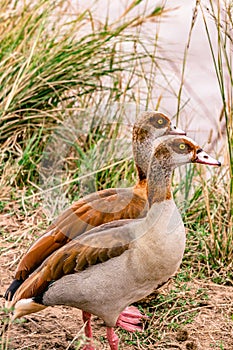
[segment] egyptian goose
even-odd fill
[[[107,337],[111,350],[118,350],[118,338],[113,328],[117,323],[119,315],[129,305],[147,296],[157,287],[168,280],[177,270],[181,262],[185,246],[185,231],[181,216],[172,197],[171,184],[171,177],[173,169],[181,165],[192,162],[219,166],[221,164],[206,153],[190,138],[178,136],[160,137],[155,143],[148,170],[147,187],[149,210],[145,218],[132,220],[124,220],[116,221],[102,225],[83,234],[59,249],[46,259],[35,272],[31,274],[15,293],[12,303],[14,310],[14,319],[49,306],[60,305],[69,305],[83,310],[87,316],[92,313],[103,319],[107,327]],[[85,349],[94,349],[90,343]]]
[[[8,288],[5,294],[5,299],[10,300],[19,286],[50,254],[84,232],[94,227],[114,220],[127,219],[131,219],[145,216],[148,208],[147,204],[146,189],[146,177],[152,146],[156,138],[168,134],[176,134],[185,135],[185,132],[172,125],[168,117],[158,112],[144,112],[136,122],[133,128],[133,137],[132,139],[134,156],[139,179],[138,183],[131,188],[107,189],[91,194],[76,202],[69,208],[59,215],[57,219],[49,226],[47,230],[28,250],[19,263],[15,273],[15,279]]]

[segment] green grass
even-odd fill
[[[181,272],[176,275],[173,286],[167,293],[161,293],[157,295],[153,295],[147,299],[140,303],[136,304],[145,313],[149,316],[149,321],[145,323],[145,328],[143,333],[130,334],[122,330],[120,332],[121,336],[125,343],[135,345],[140,344],[140,348],[156,346],[159,341],[163,342],[164,333],[169,331],[169,334],[179,334],[175,332],[184,330],[186,325],[192,323],[199,309],[208,305],[208,296],[207,289],[203,288],[197,288],[194,290],[184,279],[183,273]],[[169,348],[169,345],[164,344],[166,349]]]
[[[191,177],[179,182],[178,192],[176,193],[178,205],[180,207],[187,230],[187,237],[186,250],[183,261],[184,270],[193,267],[189,277],[211,278],[214,282],[233,285],[232,261],[233,257],[233,247],[232,220],[230,208],[231,204],[229,197],[229,187],[228,176],[224,178],[223,169],[210,170],[211,177],[205,178],[206,174],[205,169],[198,167],[187,168],[187,174]],[[179,191],[184,194],[182,198]]]
[[[226,147],[221,148],[226,160],[221,171],[220,169],[208,182],[201,173],[200,178],[202,186],[203,195],[198,197],[198,201],[201,202],[200,197],[202,198],[202,207],[198,203],[197,208],[199,215],[195,215],[195,223],[197,232],[200,232],[202,238],[200,241],[206,249],[206,253],[204,257],[205,268],[208,269],[213,280],[219,283],[233,284],[232,266],[233,254],[233,169],[233,130],[232,107],[233,88],[232,61],[232,54],[233,42],[230,33],[233,24],[232,11],[232,4],[227,2],[223,5],[218,1],[216,6],[213,1],[209,0],[208,10],[200,2],[200,8],[208,40],[210,50],[219,86],[220,94],[222,101],[222,111],[219,120],[224,122],[222,129],[226,139]],[[213,38],[210,33],[210,23],[207,19],[209,16],[214,22],[218,40],[216,49]],[[205,225],[203,219],[207,219]]]
[[[141,94],[135,95],[135,88],[142,83],[148,95],[143,104],[148,104],[155,80],[155,71],[160,68],[156,56],[156,49],[159,39],[156,35],[153,40],[154,48],[153,56],[141,38],[140,33],[143,23],[163,16],[163,9],[158,7],[148,14],[128,16],[142,1],[132,1],[118,21],[99,23],[93,18],[91,10],[80,12],[68,24],[65,20],[65,1],[58,2],[45,0],[35,3],[21,6],[16,2],[6,0],[0,2],[1,8],[5,11],[0,24],[1,53],[0,70],[0,128],[1,150],[0,175],[1,203],[16,201],[31,208],[31,200],[38,205],[38,201],[49,208],[51,219],[71,202],[90,192],[111,187],[124,187],[132,185],[136,180],[130,148],[131,137],[127,126],[123,122],[128,110],[123,108],[129,101],[135,104]],[[232,182],[232,146],[233,142],[232,129],[232,81],[231,56],[232,40],[229,32],[233,22],[229,8],[224,12],[210,1],[209,10],[197,5],[195,9],[183,58],[181,83],[177,98],[177,120],[179,117],[187,57],[198,11],[202,15],[222,98],[222,118],[224,118],[227,146],[225,150],[226,165],[219,170],[215,169],[206,177],[205,170],[193,166],[187,167],[186,177],[182,176],[174,183],[175,195],[188,230],[187,250],[183,265],[188,268],[190,261],[194,262],[195,270],[193,274],[200,277],[209,277],[218,282],[232,284],[233,237],[232,228]],[[210,14],[215,24],[218,37],[218,51],[214,49],[206,18]],[[150,74],[146,74],[144,68],[145,63],[150,67]],[[85,33],[84,29],[87,23],[91,24],[91,29]],[[56,15],[57,21],[50,21]],[[160,99],[154,104],[159,106]],[[15,9],[10,11],[10,4]],[[132,28],[138,28],[133,33]]]
[[[218,82],[220,95],[222,100],[222,109],[219,118],[219,129],[224,141],[219,152],[224,160],[222,167],[209,172],[205,169],[191,166],[186,167],[186,176],[182,173],[176,182],[175,195],[183,216],[188,231],[186,253],[184,259],[184,268],[192,267],[191,275],[204,278],[209,278],[218,283],[233,285],[232,261],[233,257],[233,154],[233,120],[232,115],[233,91],[232,56],[233,42],[231,32],[233,24],[231,1],[223,3],[210,0],[205,6],[202,2],[197,2],[193,12],[189,33],[183,56],[181,80],[177,98],[177,122],[180,114],[184,81],[186,73],[186,64],[197,16],[202,17],[204,25],[204,31],[203,35],[207,35],[208,42],[213,64]],[[213,22],[215,27],[215,31],[213,35]],[[217,47],[215,40],[217,36]]]
[[[210,0],[209,3],[210,7],[208,11],[214,22],[216,28],[218,43],[218,47],[217,52],[214,48],[214,44],[210,34],[210,32],[206,18],[207,16],[202,6],[201,8],[203,19],[211,53],[214,66],[219,86],[222,102],[222,114],[225,120],[225,129],[228,149],[230,176],[230,197],[231,207],[230,205],[231,217],[233,214],[233,130],[232,107],[233,88],[232,59],[232,55],[233,41],[230,32],[233,24],[232,9],[232,4],[226,2],[223,8],[218,1],[218,6],[214,6],[214,2]]]
[[[151,85],[149,80],[143,76],[143,72],[139,67],[149,56],[140,43],[138,35],[129,33],[131,26],[139,26],[149,18],[128,20],[123,16],[121,21],[112,24],[96,23],[93,18],[90,10],[79,13],[72,21],[63,23],[65,1],[52,1],[44,0],[33,4],[21,5],[11,0],[5,1],[1,0],[0,5],[5,12],[1,20],[0,29],[1,50],[0,59],[0,139],[2,144],[1,161],[3,171],[17,159],[18,171],[14,174],[16,185],[20,182],[26,184],[26,177],[32,181],[32,177],[36,177],[37,166],[49,135],[58,125],[62,125],[64,121],[89,107],[94,108],[102,101],[121,101],[122,103],[134,98],[131,92],[133,87],[141,80],[147,79],[147,84]],[[160,15],[163,9],[148,15],[150,19]],[[89,21],[92,30],[84,34],[84,28]],[[126,15],[135,7],[141,2],[133,2]],[[10,5],[16,9],[10,11]],[[129,48],[121,49],[127,44]],[[59,8],[62,13],[57,13]]]

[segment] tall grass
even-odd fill
[[[233,284],[232,262],[233,260],[233,123],[232,119],[233,101],[232,51],[233,47],[233,41],[231,33],[233,27],[232,8],[232,2],[225,2],[224,7],[222,2],[209,0],[206,6],[197,0],[187,44],[185,49],[181,82],[178,101],[177,116],[180,108],[180,100],[185,72],[185,66],[193,29],[198,11],[202,18],[208,41],[213,63],[219,86],[220,95],[222,100],[222,110],[218,121],[224,121],[224,126],[221,131],[225,134],[221,150],[224,160],[222,168],[206,177],[205,174],[206,170],[202,168],[194,171],[189,170],[187,178],[179,184],[179,188],[184,194],[185,200],[183,204],[184,215],[186,224],[189,229],[189,238],[187,241],[187,251],[184,262],[190,269],[190,260],[192,260],[192,267],[199,276],[208,276],[212,278],[217,282]],[[213,21],[215,26],[215,32],[210,28]]]
[[[70,17],[66,16],[66,0],[55,1],[43,0],[31,3],[8,0],[0,0],[1,11],[0,32],[1,47],[0,58],[0,158],[0,201],[5,202],[24,199],[23,207],[30,206],[32,198],[37,198],[49,207],[51,218],[63,209],[70,202],[89,192],[109,187],[128,186],[135,182],[134,166],[131,156],[129,143],[125,143],[125,150],[121,141],[130,140],[130,130],[123,122],[123,115],[137,114],[137,110],[130,112],[122,109],[129,101],[133,101],[137,108],[143,96],[145,107],[151,98],[156,80],[156,69],[160,70],[159,61],[156,55],[159,38],[155,36],[153,46],[148,47],[141,39],[140,33],[143,23],[163,17],[163,8],[157,7],[148,13],[144,12],[138,15],[133,12],[143,1],[132,1],[121,16],[112,23],[108,19],[103,23],[95,19],[90,9],[80,12]],[[176,192],[181,193],[184,202],[180,205],[189,233],[184,265],[188,269],[192,263],[196,275],[208,276],[222,282],[232,283],[233,234],[232,227],[233,180],[232,175],[233,168],[232,153],[233,140],[232,129],[232,63],[231,59],[232,39],[230,33],[233,23],[230,7],[224,10],[217,1],[217,7],[211,0],[208,12],[198,0],[193,13],[188,39],[183,58],[181,83],[177,96],[177,120],[181,107],[181,98],[186,71],[186,62],[197,14],[202,15],[222,98],[222,119],[224,116],[227,145],[227,166],[208,175],[203,168],[187,168],[187,176],[176,183]],[[207,17],[211,17],[216,26],[217,40],[217,52],[210,32]],[[153,103],[158,106],[163,96]],[[60,202],[55,203],[55,196]]]
[[[223,112],[222,112],[225,119],[225,129],[227,138],[230,172],[230,189],[231,211],[231,215],[233,215],[233,123],[232,114],[233,92],[232,57],[233,39],[230,31],[233,29],[233,21],[232,6],[231,2],[225,2],[225,7],[223,8],[218,0],[217,5],[211,0],[209,2],[210,7],[208,11],[214,22],[216,27],[217,37],[217,52],[215,51],[213,40],[211,36],[206,18],[206,14],[203,7],[201,7],[206,32],[217,78],[222,100]]]
[[[62,0],[57,1],[43,0],[36,2],[21,2],[10,0],[0,0],[1,10],[0,35],[1,46],[0,59],[0,113],[1,169],[5,179],[8,172],[8,183],[23,187],[31,182],[37,183],[39,177],[38,170],[44,148],[52,131],[72,116],[90,107],[94,108],[102,101],[118,101],[122,102],[135,99],[133,89],[138,82],[144,80],[148,87],[152,84],[140,67],[151,58],[149,53],[144,49],[137,32],[130,34],[130,28],[139,28],[146,21],[154,19],[162,13],[163,8],[157,7],[147,15],[133,16],[129,17],[130,12],[138,6],[141,1],[132,1],[121,17],[113,23],[95,21],[90,10],[79,12],[67,21],[66,12],[66,1]],[[4,180],[2,184],[6,188]]]
[[[232,250],[233,236],[233,116],[233,76],[232,72],[233,68],[232,56],[233,40],[231,33],[233,26],[232,7],[232,3],[226,1],[223,6],[220,1],[215,2],[211,0],[209,0],[209,5],[207,11],[202,5],[201,7],[202,15],[214,66],[219,86],[222,102],[222,115],[225,120],[225,127],[227,150],[226,166],[227,166],[229,172],[222,180],[225,191],[218,201],[222,207],[225,205],[225,209],[223,213],[220,209],[218,214],[219,216],[217,231],[214,231],[214,223],[212,226],[211,230],[214,236],[214,240],[213,249],[209,249],[213,259],[222,261],[219,265],[225,266],[232,271],[233,249]],[[207,21],[208,14],[210,16],[215,25],[217,36],[217,51],[215,48],[213,38],[211,37]],[[231,272],[231,281],[233,280]],[[224,231],[221,229],[225,227]]]

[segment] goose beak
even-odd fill
[[[197,153],[197,157],[193,160],[194,163],[198,163],[203,164],[215,166],[221,166],[221,163],[217,160],[208,155],[206,152],[201,149],[198,149],[196,153]]]
[[[186,135],[186,131],[185,133],[182,129],[177,128],[176,126],[171,124],[170,127],[169,131],[168,129],[168,134],[171,135]]]

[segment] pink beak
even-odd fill
[[[208,155],[206,152],[201,149],[198,149],[196,153],[197,153],[197,157],[192,161],[195,163],[205,164],[215,166],[221,166],[221,163],[217,160]]]
[[[169,135],[186,135],[186,131],[185,133],[182,129],[177,128],[176,126],[171,124],[170,126],[170,130],[168,132]]]

